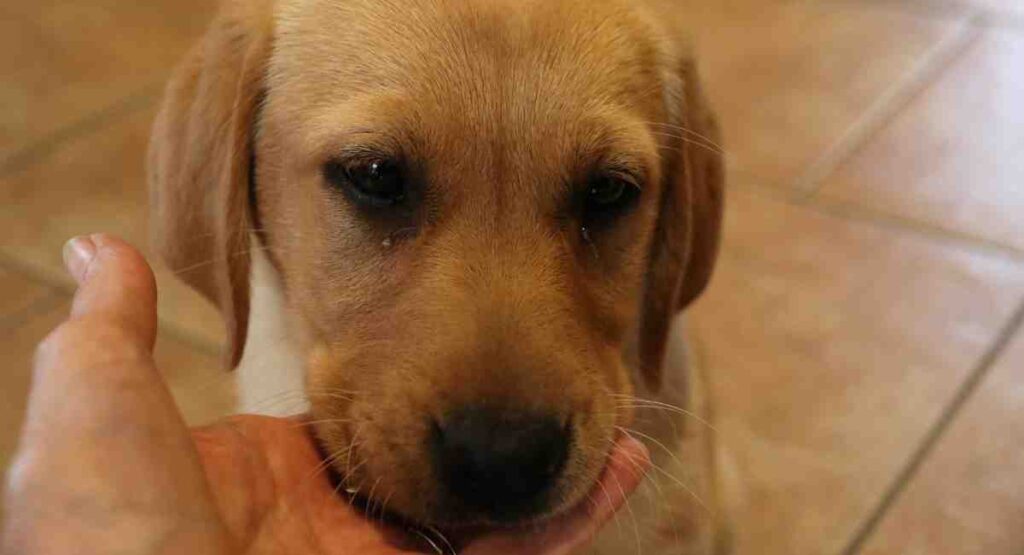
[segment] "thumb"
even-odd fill
[[[65,263],[69,272],[79,285],[71,310],[71,320],[96,317],[119,327],[138,343],[151,352],[155,338],[157,326],[156,313],[156,288],[154,276],[148,264],[138,251],[120,239],[104,234],[75,237],[65,244],[63,252]]]
[[[138,252],[121,240],[105,235],[93,235],[70,240],[64,251],[67,268],[79,285],[69,318],[45,339],[37,350],[24,427],[9,475],[5,508],[10,508],[7,527],[0,539],[16,553],[152,553],[158,546],[161,553],[213,553],[228,542],[212,500],[195,446],[152,357],[156,325],[155,305],[156,293],[152,271]]]

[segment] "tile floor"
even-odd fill
[[[1024,0],[661,0],[678,5],[681,23],[693,27],[709,87],[726,129],[731,179],[723,260],[710,292],[692,310],[696,350],[710,372],[721,431],[742,473],[746,496],[739,517],[738,555],[1020,555],[1024,546],[1024,188]],[[148,123],[169,67],[201,30],[211,11],[205,0],[63,2],[43,0],[0,4],[0,50],[18,55],[0,58],[0,349],[0,468],[10,454],[19,421],[33,346],[64,314],[71,285],[60,268],[59,246],[71,234],[106,229],[145,245],[143,155]],[[231,407],[227,376],[217,371],[218,321],[214,311],[160,270],[162,329],[158,355],[191,422],[209,420]]]

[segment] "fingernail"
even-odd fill
[[[67,241],[64,245],[62,251],[64,264],[68,272],[77,282],[81,282],[85,275],[89,265],[95,256],[96,252],[96,246],[92,239],[87,236],[78,236]]]

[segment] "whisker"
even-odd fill
[[[346,448],[342,449],[331,454],[318,464],[307,479],[311,479],[317,476],[324,471],[335,462],[339,461],[342,457],[346,457],[346,474],[350,463],[352,451],[357,448],[356,438],[360,429],[356,427],[353,437]]]
[[[172,268],[172,271],[177,277],[217,263],[224,262],[250,254],[255,251],[260,250],[270,252],[274,252],[278,248],[265,245],[251,246],[244,250],[229,254],[223,258],[217,257],[180,268]]]
[[[630,504],[629,499],[620,481],[616,475],[615,480],[624,500],[623,505],[627,511],[631,518],[633,525],[638,555],[642,554],[642,544],[639,531],[639,526],[637,522],[635,514]]]
[[[306,398],[298,394],[292,394],[285,396],[281,396],[276,399],[267,400],[247,407],[248,412],[257,414],[272,411],[276,413],[284,413],[288,414],[300,412],[306,408]],[[278,410],[282,407],[288,410]]]
[[[657,465],[652,464],[652,468],[667,478],[671,480],[682,489],[694,498],[705,511],[709,515],[713,514],[713,511],[699,495],[677,477],[668,472],[661,467]]]
[[[661,503],[655,504],[652,499],[652,504],[655,508],[654,515],[660,519],[662,513],[670,502],[657,479],[646,479],[645,483],[650,484],[654,489]],[[672,532],[676,543],[678,544],[680,540],[679,532],[679,527],[674,519],[670,519]],[[626,459],[632,463],[638,472],[643,472],[643,468],[633,459],[632,455],[627,455]],[[652,461],[649,462],[650,467],[664,474],[667,472],[664,469]],[[693,495],[688,488],[683,487],[684,491]]]
[[[610,507],[613,504],[611,497],[606,487],[602,481],[598,481],[598,485],[603,492]],[[617,528],[617,532],[621,537],[622,533],[621,522],[619,519],[619,515],[617,511],[613,518]]]
[[[674,484],[690,496],[694,497],[701,506],[711,515],[711,511],[700,497],[689,487],[678,478],[670,473],[652,460],[648,460],[651,469],[658,472],[674,482]],[[651,485],[663,503],[667,503],[667,498],[657,479],[651,478],[644,481]],[[672,526],[673,535],[677,543],[679,542],[680,534],[679,526],[673,521],[671,522]],[[626,459],[636,468],[638,472],[643,472],[642,468],[632,455],[628,455]],[[655,508],[655,514],[660,515],[663,509],[663,505],[654,504],[652,500],[652,504]],[[630,430],[633,434],[636,430]],[[637,431],[637,435],[641,435]]]
[[[446,537],[441,531],[434,527],[429,525],[424,524],[423,527],[429,531],[442,541],[443,541],[446,546],[451,554],[456,554],[457,551]]]
[[[349,401],[354,400],[354,396],[356,392],[347,390],[335,389],[326,389],[322,390],[308,389],[304,392],[308,395],[320,397],[331,397]]]
[[[293,401],[297,403],[307,401],[313,398],[333,398],[346,401],[355,401],[354,397],[347,395],[348,393],[355,394],[355,392],[339,389],[326,389],[292,390],[279,392],[262,399],[251,406],[251,411],[256,412],[261,412],[275,408],[281,403]]]
[[[717,429],[708,421],[695,413],[678,406],[663,402],[650,399],[641,398],[630,395],[608,393],[609,396],[614,398],[623,399],[626,403],[618,405],[622,408],[645,408],[665,410],[687,416],[706,426],[714,432],[719,433]]]
[[[328,393],[309,392],[301,389],[297,390],[281,391],[263,398],[249,406],[249,411],[255,413],[262,413],[267,411],[279,409],[282,404],[290,402],[297,404],[303,404],[303,410],[305,402],[311,397],[328,396],[336,396],[336,394]],[[338,398],[344,398],[339,395]]]
[[[298,422],[293,425],[295,427],[303,427],[321,424],[346,424],[354,422],[354,420],[349,418],[325,418],[327,419],[310,420],[306,420]]]
[[[354,504],[356,496],[358,495],[361,490],[361,484],[360,487],[354,487],[346,488],[345,490],[348,495],[348,502],[349,506],[354,508]]]
[[[416,534],[426,541],[438,555],[446,555],[437,544],[428,536],[424,533],[418,529],[414,527],[410,527],[409,530]],[[456,553],[453,550],[452,553]]]
[[[319,463],[317,465],[306,478],[306,480],[313,479],[323,472],[335,462],[336,462],[342,457],[348,455],[348,449],[343,449],[327,457]]]
[[[357,427],[353,433],[347,449],[346,461],[345,462],[346,474],[351,475],[355,470],[350,470],[352,454],[358,445],[357,440],[361,429]]]
[[[655,135],[679,140],[685,143],[700,147],[716,155],[725,155],[728,153],[721,149],[706,143],[683,136],[677,135],[670,133],[654,131],[650,132]]]
[[[385,497],[378,516],[378,521],[379,525],[383,527],[385,522],[385,516],[387,512],[387,506],[390,500],[396,491],[392,488],[386,497]]]
[[[342,488],[344,485],[344,480],[339,479],[337,484],[336,484],[334,488],[333,495],[335,497],[340,497],[340,492]]]
[[[636,470],[636,476],[639,478],[645,478],[641,483],[641,488],[645,484],[649,484],[656,494],[657,499],[648,496],[649,505],[655,515],[660,514],[661,510],[660,502],[665,502],[666,498],[661,486],[657,480],[652,480],[645,477],[646,473],[637,461],[631,455],[626,459],[633,465]],[[608,438],[608,442],[614,449],[615,440]]]
[[[706,427],[713,432],[718,433],[718,431],[713,425],[702,418],[692,413],[683,410],[653,405],[635,404],[630,404],[625,404],[618,405],[618,408],[644,409],[666,411],[664,412],[679,414],[685,416]]]
[[[685,127],[673,124],[657,122],[645,122],[646,124],[672,129],[692,136],[702,140],[711,145],[723,151],[725,150],[721,145],[711,138],[707,136]]]
[[[350,468],[346,467],[346,475],[350,477],[357,471],[363,467],[366,464],[367,460],[363,459],[354,467]]]
[[[220,231],[206,233],[194,234],[186,236],[185,239],[186,245],[190,241],[201,239],[211,238],[219,236],[221,233]],[[265,228],[248,227],[243,230],[246,233],[263,233],[269,230]]]
[[[710,514],[712,510],[701,497],[677,477],[652,462],[652,468],[654,469],[677,484],[687,492]],[[640,437],[646,439],[663,450],[667,454],[681,467],[685,466],[677,456],[661,442],[651,436],[635,430],[622,428],[617,426],[623,433],[629,433]]]
[[[374,483],[366,497],[366,502],[364,508],[364,516],[369,520],[371,513],[375,512],[375,506],[374,493],[377,487],[382,479],[382,477],[378,477],[378,478]]]

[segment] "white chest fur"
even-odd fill
[[[280,278],[254,237],[251,241],[252,247],[251,300],[247,342],[237,371],[237,392],[240,411],[251,414],[261,414],[271,416],[287,416],[306,412],[309,407],[304,391],[304,360],[296,350],[294,342],[287,325],[283,289]]]

